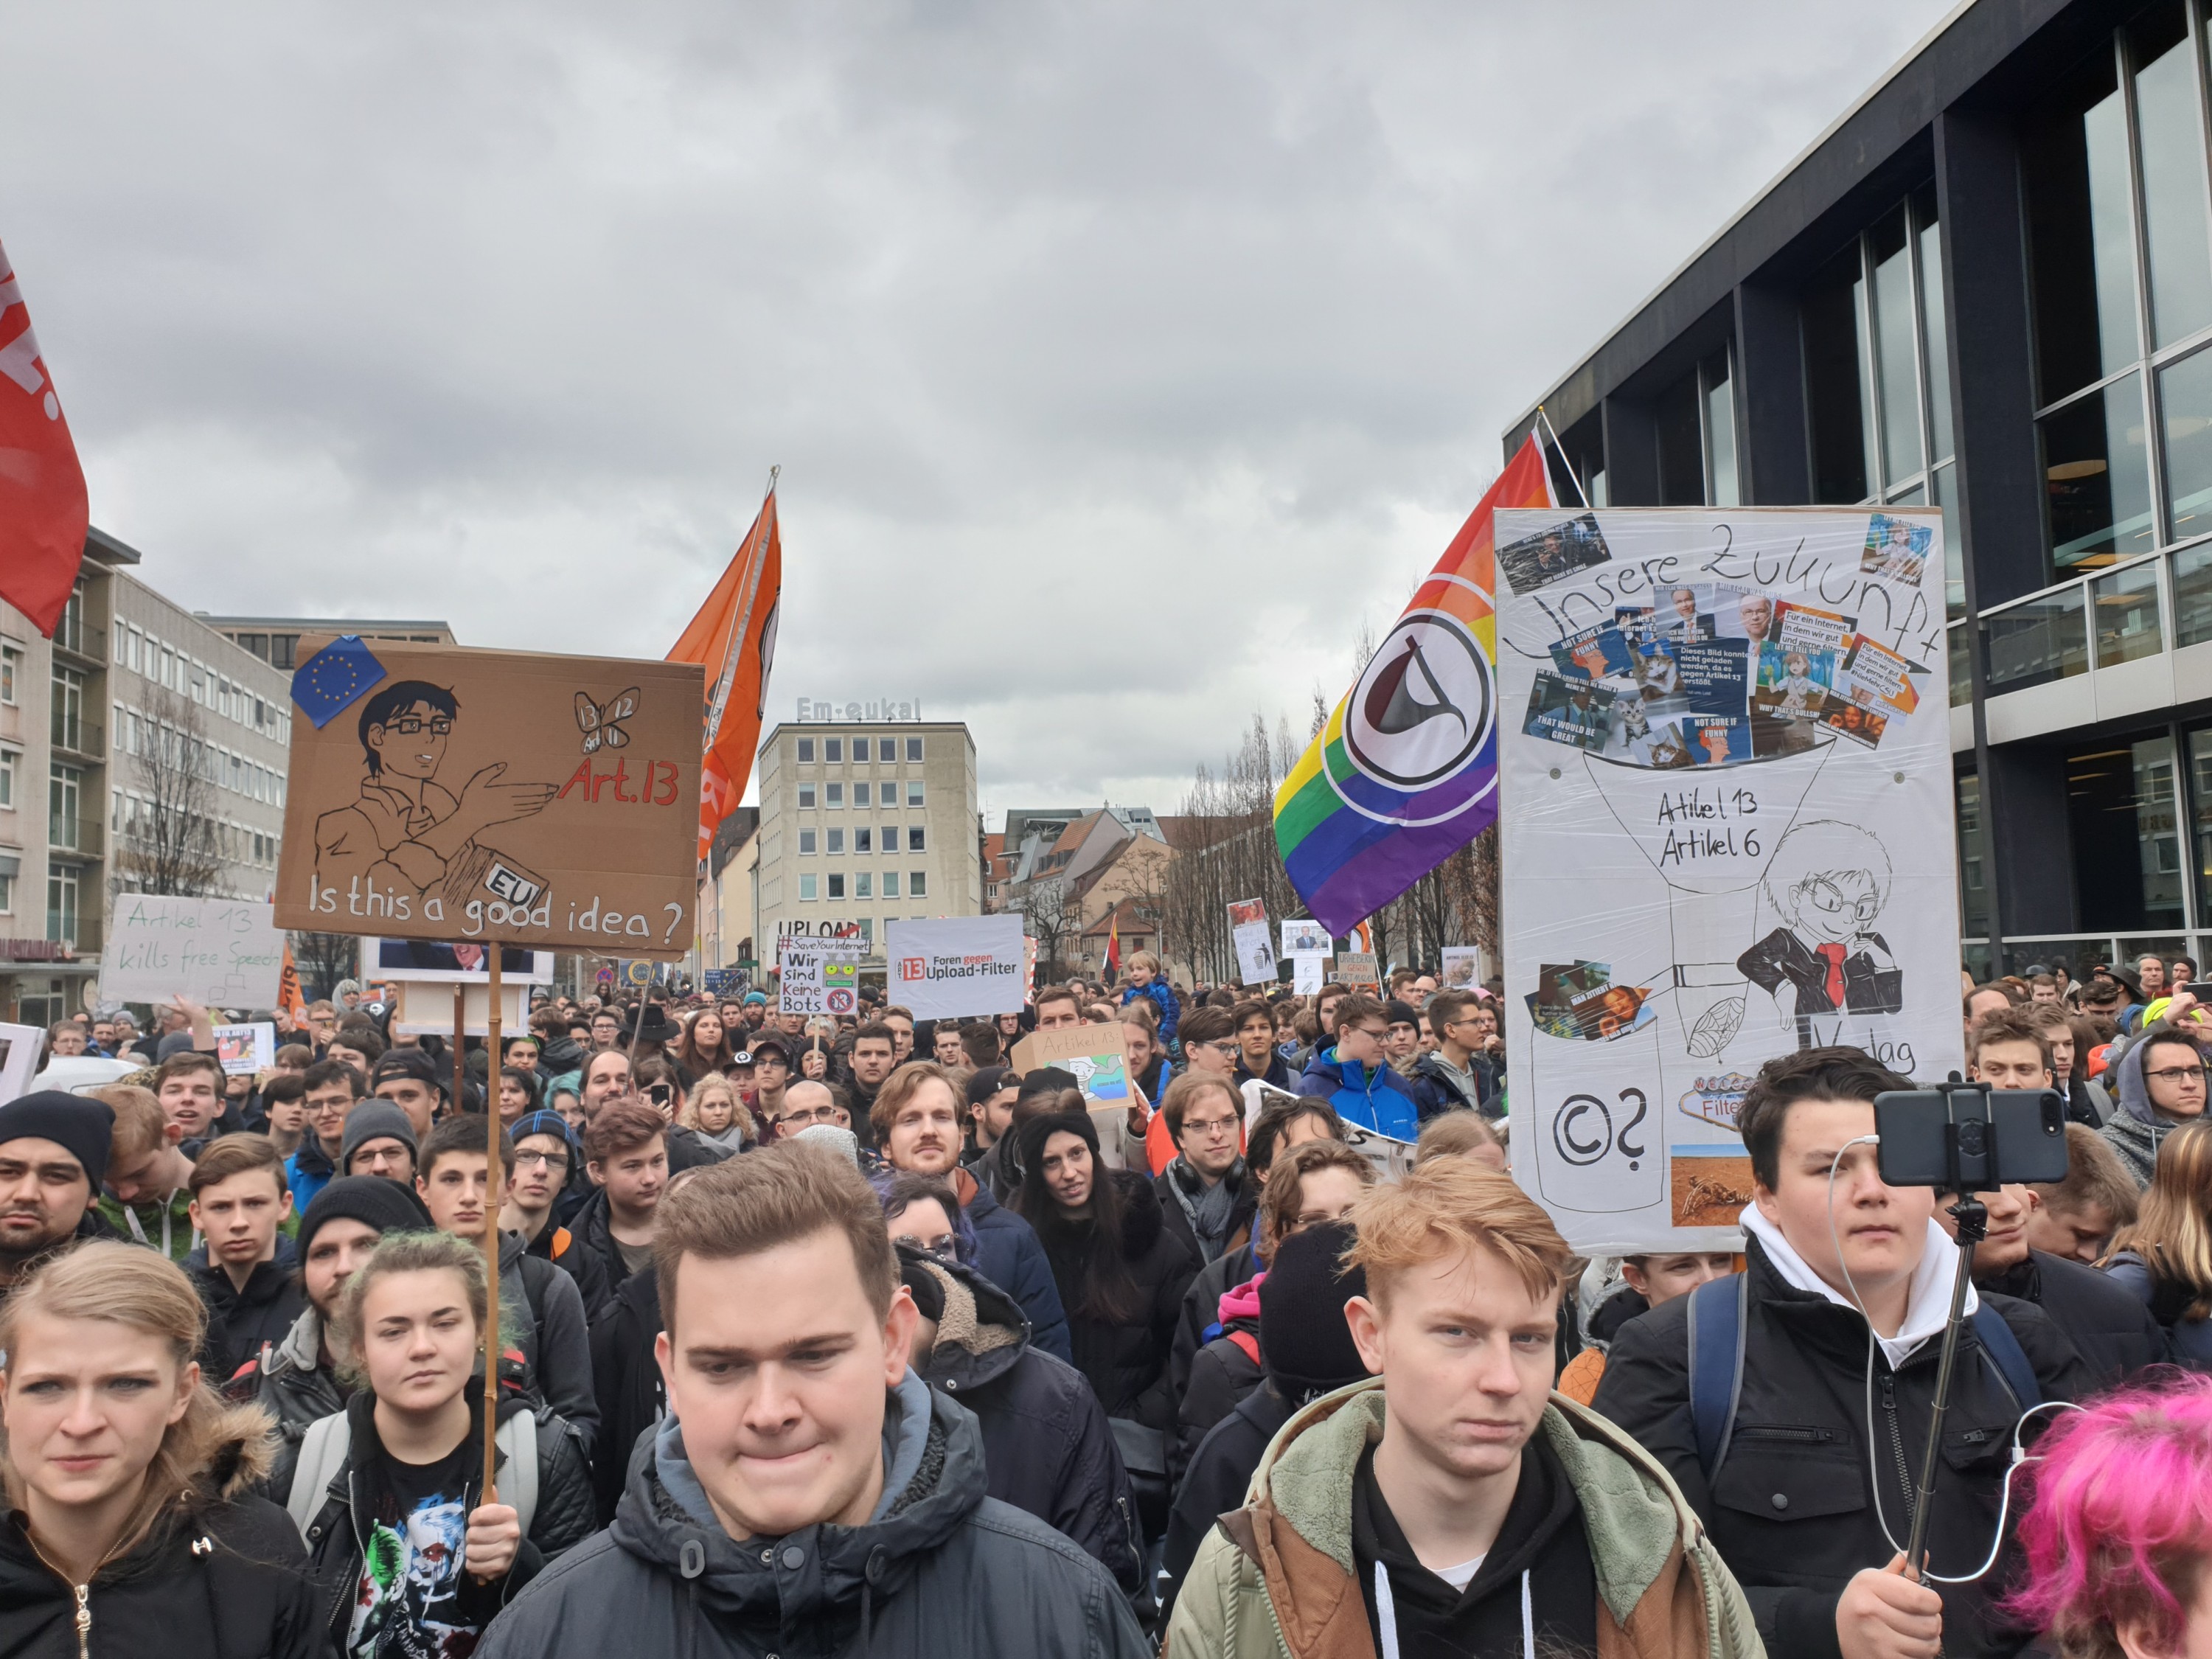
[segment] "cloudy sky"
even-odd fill
[[[1939,0],[1510,6],[1486,0],[1240,3],[685,3],[106,4],[16,9],[0,123],[0,222],[85,459],[95,522],[143,550],[147,580],[194,607],[228,611],[449,617],[464,643],[659,657],[706,592],[781,463],[787,586],[771,713],[802,695],[911,696],[975,731],[985,809],[1117,800],[1172,810],[1196,763],[1216,759],[1256,708],[1273,719],[1342,691],[1360,624],[1387,623],[1498,465],[1499,431],[1942,16]]]

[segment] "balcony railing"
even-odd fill
[[[98,918],[80,913],[74,915],[49,908],[46,920],[47,939],[68,943],[78,956],[99,953],[101,947],[101,927]]]
[[[58,753],[95,760],[104,757],[104,731],[100,724],[79,719],[70,719],[56,712],[50,722],[50,738],[52,748]]]
[[[2212,542],[2202,542],[2081,576],[1982,613],[1978,624],[1986,656],[1987,686],[1991,696],[2016,691],[2157,656],[2172,646],[2212,642]],[[1964,652],[1969,624],[1954,629],[1952,676],[1954,702],[1960,702],[1966,685]]]
[[[105,843],[106,827],[100,820],[67,817],[50,814],[48,840],[50,851],[61,855],[90,859],[100,857]]]

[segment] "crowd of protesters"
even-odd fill
[[[1498,986],[1448,989],[1417,969],[1309,997],[1178,985],[1141,952],[1117,981],[1044,985],[1020,1014],[928,1022],[877,997],[840,1020],[782,1010],[767,992],[617,1000],[545,994],[498,1048],[394,1029],[390,1006],[350,981],[281,1027],[272,1069],[227,1071],[204,1008],[58,1024],[33,1091],[0,1107],[0,1419],[12,1516],[0,1534],[0,1644],[7,1651],[458,1659],[594,1654],[1248,1656],[1831,1655],[1870,1659],[2041,1651],[2130,1659],[2212,1652],[2212,1123],[2203,1119],[2212,1021],[2186,962],[1965,984],[1971,1074],[1996,1088],[2056,1088],[2069,1110],[2067,1179],[1990,1194],[1929,1507],[1928,1572],[1905,1570],[1957,1249],[1936,1194],[1882,1182],[1871,1143],[1875,1096],[1909,1085],[1855,1048],[1811,1049],[1763,1067],[1738,1115],[1755,1183],[1741,1251],[1580,1259],[1507,1171],[1513,1125]],[[1023,1037],[1086,1026],[1126,1060],[1127,1104],[1086,1098],[1074,1069],[1021,1063]]]

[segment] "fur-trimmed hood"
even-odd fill
[[[205,1477],[207,1492],[226,1504],[263,1487],[276,1462],[280,1437],[276,1422],[269,1412],[258,1404],[248,1403],[226,1407],[215,1423],[216,1449]]]

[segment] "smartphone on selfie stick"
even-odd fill
[[[1924,1582],[1926,1531],[1964,1305],[1976,1248],[1986,1237],[1986,1208],[1975,1194],[2010,1184],[2059,1182],[2069,1171],[2064,1103],[2055,1091],[1992,1091],[1983,1084],[1961,1081],[1955,1073],[1948,1082],[1926,1089],[1881,1092],[1875,1097],[1878,1169],[1885,1185],[1927,1187],[1959,1194],[1954,1206],[1959,1254],[1906,1557],[1908,1572]]]

